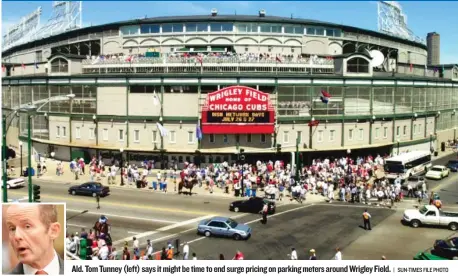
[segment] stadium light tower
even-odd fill
[[[425,44],[425,40],[417,36],[408,28],[407,23],[407,15],[403,14],[402,8],[398,2],[394,1],[378,1],[378,30],[379,32],[394,36],[413,41],[420,43]]]

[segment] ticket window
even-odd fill
[[[184,163],[183,160],[183,156],[178,156],[178,163]]]

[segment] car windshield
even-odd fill
[[[451,160],[447,162],[449,163],[447,164],[452,165],[457,165],[458,164],[458,160]]]
[[[432,171],[436,171],[440,172],[443,170],[440,168],[434,167],[430,170]]]
[[[427,206],[424,206],[418,211],[423,215],[429,210],[425,207]]]
[[[408,181],[416,181],[414,182],[419,181],[419,177],[413,176],[414,177],[410,177],[409,176]]]
[[[401,164],[387,163],[384,167],[385,171],[389,173],[405,173],[405,169],[403,165]]]
[[[236,228],[238,224],[236,221],[229,219],[225,222],[232,228]]]

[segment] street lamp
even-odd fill
[[[400,139],[397,139],[397,155],[399,155],[400,147]]]
[[[121,158],[120,162],[121,174],[121,186],[124,186],[123,173],[123,153],[124,149],[122,148],[120,148],[121,157],[119,158]]]
[[[454,143],[456,143],[456,133],[457,127],[454,127]]]
[[[19,141],[20,153],[21,158],[20,159],[20,176],[23,176],[23,142],[21,141]]]
[[[431,131],[430,134],[430,151],[433,152],[432,141],[433,137],[433,133]]]

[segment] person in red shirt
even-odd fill
[[[238,250],[237,251],[233,259],[234,260],[244,260],[244,256],[243,253]]]

